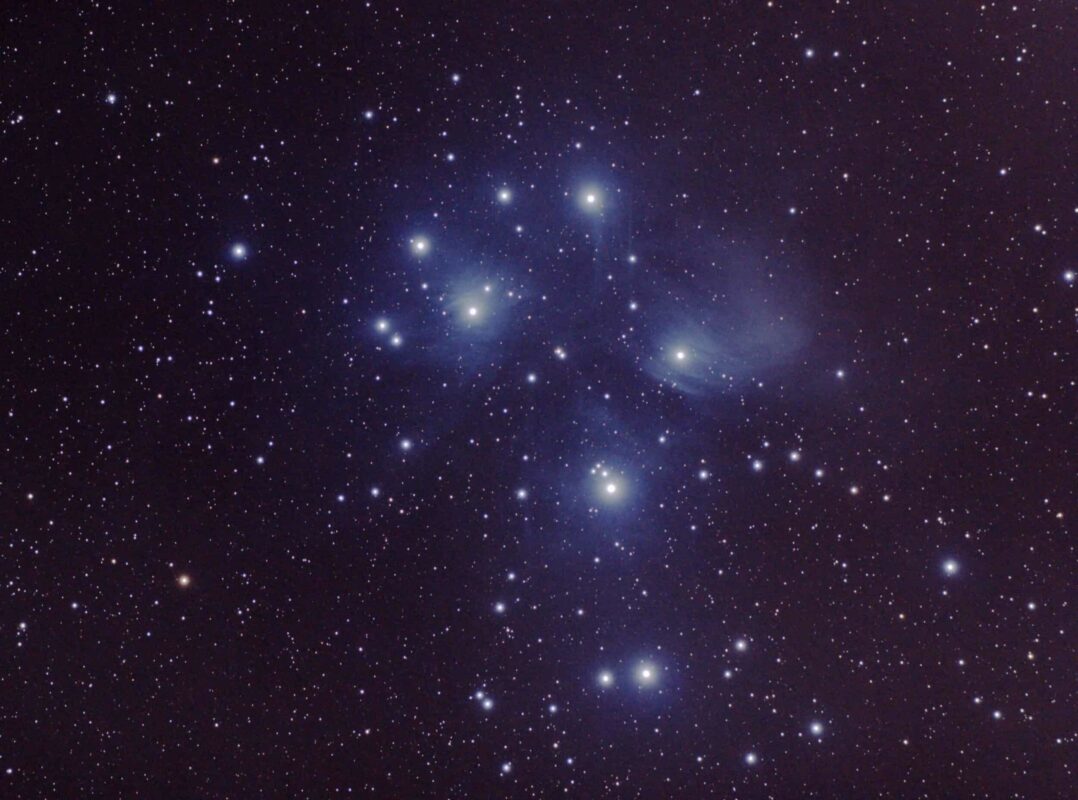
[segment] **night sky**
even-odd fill
[[[370,3],[15,3],[0,13],[0,229],[3,233],[0,476],[0,797],[9,798],[1074,798],[1078,792],[1078,554],[1072,529],[1078,485],[1076,318],[1078,314],[1078,12],[1069,2],[849,2],[401,4]]]

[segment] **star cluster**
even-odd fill
[[[1061,5],[792,6],[775,0],[715,10],[609,4],[452,9],[371,3],[287,9],[219,7],[194,24],[177,11],[87,6],[63,21],[41,6],[12,10],[7,28],[6,185],[5,443],[4,612],[9,660],[0,792],[3,797],[952,797],[1065,798],[1073,794],[1076,684],[1070,627],[1075,601],[1075,345],[1078,199],[1073,191],[1078,17]]]

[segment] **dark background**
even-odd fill
[[[0,334],[0,797],[486,797],[1063,798],[1075,796],[1075,368],[1078,58],[1077,11],[1064,2],[399,4],[395,3],[12,3],[0,13]],[[658,353],[687,328],[720,350],[722,366],[678,385]],[[460,286],[481,276],[504,306],[485,329],[463,329],[451,311]],[[603,506],[587,470],[601,460],[627,476],[625,501]],[[591,182],[603,189],[603,213],[588,216],[575,198]],[[655,685],[637,687],[633,670],[645,660],[660,672]],[[405,338],[395,349],[372,326],[382,316]],[[431,255],[416,260],[408,240],[429,235]],[[494,203],[499,186],[513,188],[511,205]]]

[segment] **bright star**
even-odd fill
[[[504,205],[509,204],[512,199],[512,193],[510,189],[506,188],[501,188],[497,193],[497,198],[498,202]]]
[[[614,679],[613,673],[607,670],[599,672],[597,679],[600,686],[609,687],[613,685]]]
[[[599,463],[589,470],[592,477],[592,490],[603,505],[610,506],[620,505],[624,501],[628,486],[623,475],[613,471]]]
[[[822,735],[824,728],[823,724],[817,721],[814,721],[810,724],[809,729],[812,734],[813,735],[818,737]]]
[[[739,652],[745,652],[748,647],[748,642],[744,639],[737,639],[734,644],[735,649]]]
[[[643,686],[648,686],[654,684],[657,679],[657,669],[649,663],[641,663],[636,670],[636,675],[638,683]]]
[[[953,559],[944,560],[942,567],[945,574],[949,576],[957,574],[959,570],[959,565],[957,561]]]
[[[757,754],[753,752],[750,752],[745,755],[744,759],[746,764],[750,766],[755,766],[758,762],[758,758]]]
[[[423,236],[417,236],[412,239],[410,243],[413,254],[420,256],[426,255],[430,250],[430,240]]]
[[[241,243],[236,243],[232,245],[230,252],[233,260],[242,260],[246,258],[248,253],[246,246]]]
[[[588,212],[597,213],[602,210],[603,204],[603,198],[601,193],[597,187],[587,187],[579,193],[578,201],[582,209]]]

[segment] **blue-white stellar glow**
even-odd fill
[[[589,481],[593,498],[601,506],[613,507],[622,505],[627,499],[629,484],[623,474],[599,462],[589,470]]]
[[[480,287],[467,289],[455,293],[450,302],[455,318],[462,326],[471,328],[482,325],[489,321],[495,312],[497,300],[494,296],[492,287],[489,283]]]
[[[418,235],[411,238],[409,242],[409,247],[414,256],[421,257],[428,255],[431,250],[431,242],[426,236]]]
[[[577,202],[580,209],[589,214],[596,214],[601,213],[604,207],[604,195],[600,187],[593,185],[586,185],[579,190],[577,194]]]
[[[644,687],[651,687],[657,683],[659,675],[658,668],[651,662],[646,661],[638,664],[635,670],[635,678],[639,686]]]

